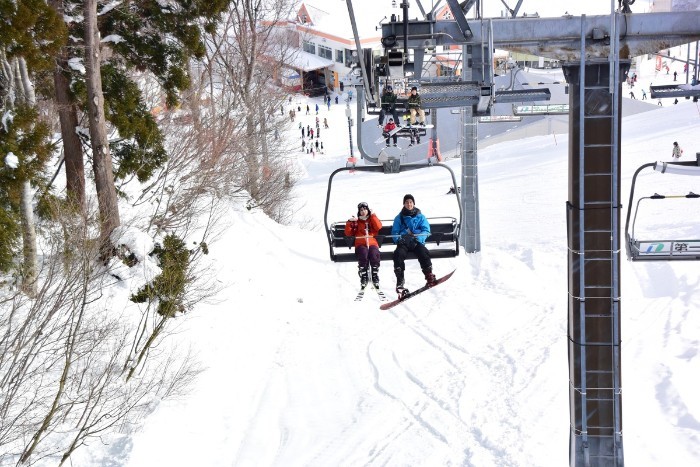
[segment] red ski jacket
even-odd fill
[[[379,246],[375,238],[374,238],[382,227],[382,223],[376,215],[373,212],[366,221],[359,218],[355,220],[347,220],[345,228],[345,236],[355,236],[355,247],[366,245],[367,247],[374,246]]]

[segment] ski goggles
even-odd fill
[[[368,209],[368,204],[365,202],[360,202],[358,205],[358,210],[362,208]]]

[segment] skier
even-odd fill
[[[425,125],[425,113],[422,107],[422,100],[420,96],[417,91],[417,87],[413,86],[411,89],[411,93],[407,100],[407,104],[409,109],[410,115],[410,124],[413,125],[416,123],[416,112],[420,118],[419,124]]]
[[[391,113],[395,122],[399,122],[398,114],[396,109],[396,105],[397,97],[393,90],[392,86],[388,85],[385,88],[380,100],[381,104],[381,108],[378,121],[378,125],[381,126],[384,124],[384,119],[387,114]]]
[[[680,158],[683,152],[678,143],[679,142],[675,142],[673,143],[672,156],[673,158],[678,159]]]
[[[418,130],[411,130],[410,135],[410,142],[408,147],[411,147],[415,145],[413,144],[420,144],[420,136],[418,132]]]
[[[383,129],[383,135],[386,139],[386,147],[390,147],[390,138],[393,139],[393,146],[396,147],[397,145],[397,137],[396,133],[390,135],[391,131],[396,129],[397,127],[392,117],[389,117],[387,123]]]
[[[346,222],[345,229],[345,233],[346,237],[355,236],[355,254],[358,261],[358,274],[360,278],[361,287],[364,288],[367,284],[369,279],[368,274],[368,269],[371,265],[371,277],[373,285],[377,288],[379,287],[379,279],[378,272],[380,264],[380,256],[379,247],[375,237],[383,226],[376,214],[370,210],[366,202],[360,202],[358,205],[357,217],[353,216]]]
[[[414,197],[410,194],[406,194],[403,199],[403,209],[394,219],[391,233],[397,246],[393,255],[394,270],[397,281],[396,290],[400,297],[405,295],[409,292],[404,286],[404,280],[405,260],[409,251],[414,252],[419,262],[428,286],[436,284],[436,278],[432,271],[432,265],[429,251],[425,246],[425,241],[431,232],[428,220],[415,205]]]

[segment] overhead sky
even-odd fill
[[[519,16],[524,13],[532,14],[536,12],[542,17],[554,17],[563,15],[567,12],[573,15],[591,15],[608,14],[611,10],[611,3],[616,9],[618,5],[618,0],[589,0],[585,1],[561,0],[557,1],[547,0],[524,0],[519,11]],[[484,10],[485,16],[500,16],[501,12],[507,10],[500,0],[484,0]],[[636,12],[642,13],[649,10],[649,0],[637,0],[631,8],[634,14]],[[517,4],[517,0],[504,0],[512,10]]]
[[[551,17],[560,16],[566,13],[577,15],[585,14],[589,15],[598,14],[608,14],[611,10],[611,3],[616,9],[618,4],[618,0],[589,0],[585,1],[563,0],[554,1],[550,0],[524,0],[519,10],[519,16],[523,13],[533,14],[536,12],[542,17]],[[484,16],[489,17],[501,16],[502,12],[506,11],[506,7],[501,0],[483,0],[484,12]],[[634,13],[642,13],[648,11],[651,0],[637,0],[631,8]],[[421,0],[421,4],[426,8],[431,7],[439,2],[436,0]],[[512,10],[517,4],[518,0],[505,0],[505,2]],[[416,7],[416,0],[409,0],[410,7]],[[443,0],[441,5],[447,3]],[[386,0],[388,4],[391,0]]]

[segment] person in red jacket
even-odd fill
[[[371,273],[372,281],[375,287],[379,287],[379,281],[378,272],[380,264],[380,254],[378,242],[375,237],[383,226],[380,220],[369,208],[367,202],[359,202],[357,217],[353,216],[346,222],[345,233],[346,237],[355,236],[355,252],[358,262],[358,272],[363,289],[369,281],[368,270],[371,265]]]
[[[383,135],[386,139],[386,147],[390,147],[390,139],[393,139],[393,146],[397,146],[397,141],[398,135],[394,134],[390,136],[391,131],[397,128],[397,126],[392,117],[389,117],[387,123],[383,129]]]

